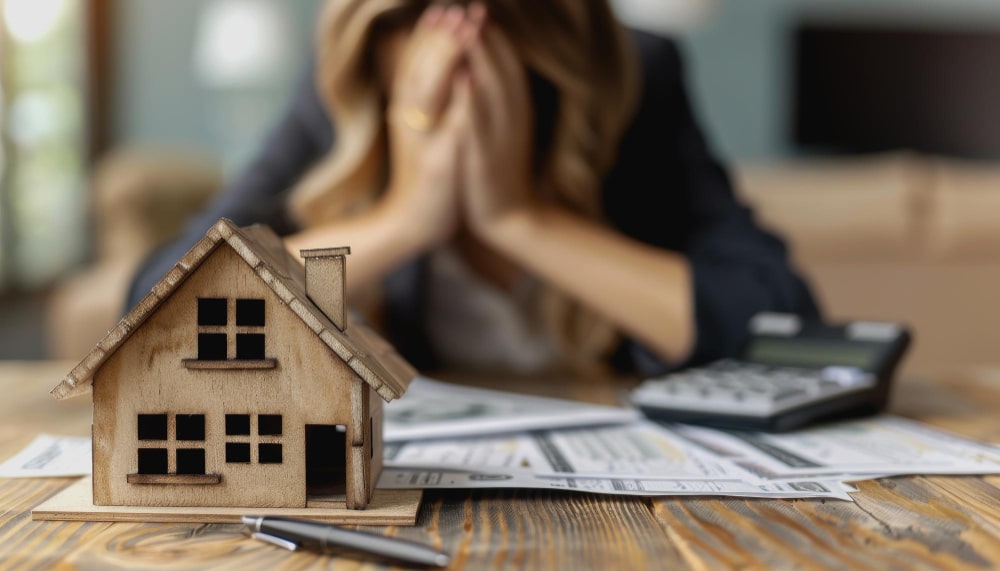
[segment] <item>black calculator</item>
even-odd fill
[[[857,321],[839,324],[806,321],[795,315],[764,313],[754,317],[750,322],[751,338],[740,358],[721,360],[702,367],[692,368],[645,380],[631,395],[631,402],[653,420],[701,424],[732,429],[780,432],[827,420],[873,414],[886,407],[893,374],[910,343],[911,335],[905,326],[891,322]]]

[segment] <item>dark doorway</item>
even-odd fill
[[[306,425],[306,474],[307,496],[312,498],[346,495],[346,427],[342,425]]]

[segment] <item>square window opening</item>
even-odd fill
[[[236,358],[240,360],[261,360],[265,359],[265,343],[263,334],[236,334]]]
[[[138,414],[137,431],[139,440],[167,440],[167,414]]]
[[[166,474],[168,470],[167,449],[163,448],[138,448],[138,474]]]
[[[177,467],[176,474],[205,474],[205,450],[200,448],[186,449],[188,448],[181,448],[176,450]]]
[[[236,299],[236,324],[239,326],[265,326],[265,311],[264,300],[260,299]]]
[[[263,443],[258,444],[258,462],[262,464],[278,464],[282,463],[282,448],[281,444]]]
[[[282,435],[282,415],[266,414],[262,414],[258,416],[258,435],[278,436]]]
[[[178,414],[176,417],[176,439],[187,441],[205,441],[205,414]]]
[[[226,414],[225,417],[226,435],[250,435],[250,416],[247,414]]]
[[[198,326],[223,326],[227,325],[227,300],[223,298],[198,298]]]
[[[251,448],[249,443],[226,443],[226,463],[250,463],[251,460],[250,455]]]
[[[227,360],[227,336],[223,333],[198,333],[198,360]]]

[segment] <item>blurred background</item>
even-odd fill
[[[905,368],[912,372],[1000,364],[995,296],[1000,284],[1000,119],[994,110],[1000,95],[1000,2],[982,0],[612,0],[621,18],[632,25],[677,38],[685,52],[690,88],[704,126],[719,154],[732,164],[739,194],[754,205],[761,220],[787,237],[797,263],[812,281],[830,317],[900,320],[913,324],[918,340]],[[142,257],[244,165],[280,113],[308,58],[319,0],[0,0],[0,359],[81,358],[118,319],[128,278]]]

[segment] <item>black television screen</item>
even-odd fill
[[[965,157],[1000,158],[1000,31],[978,30],[934,30],[803,23],[795,31],[793,138],[802,147],[836,152],[853,153],[905,149]]]

